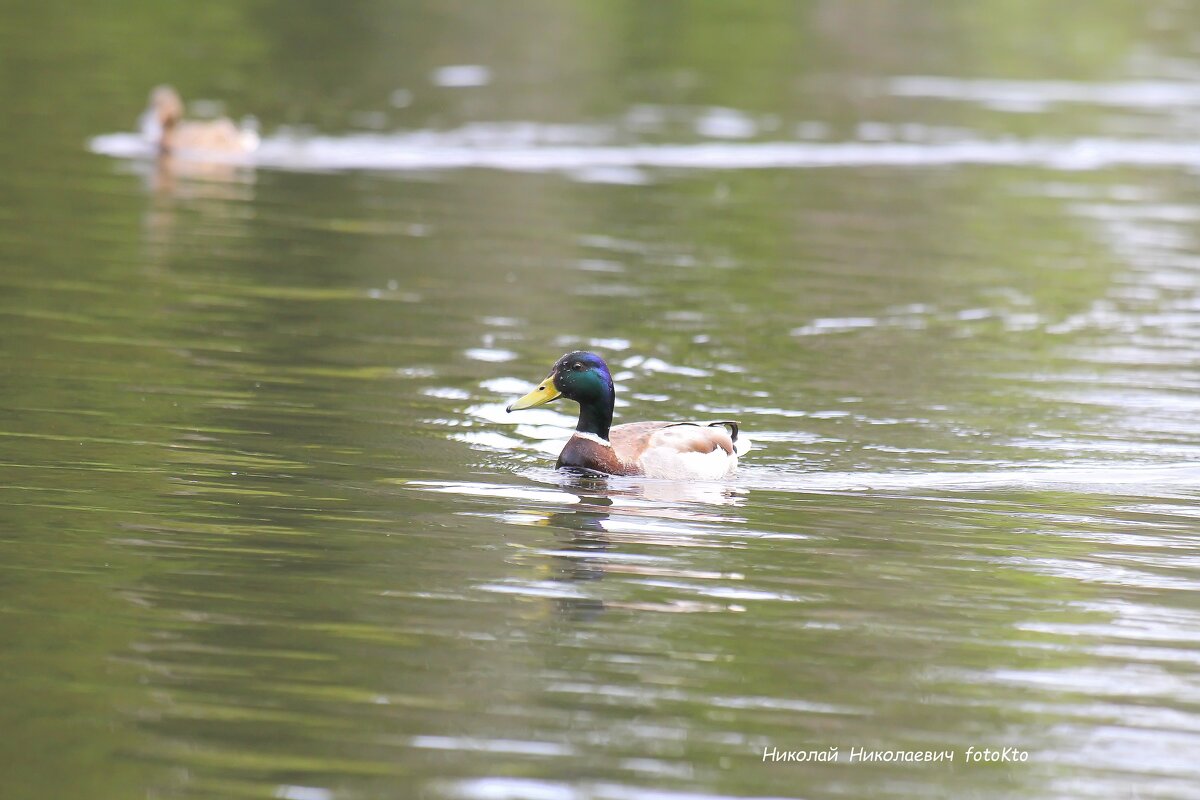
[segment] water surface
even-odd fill
[[[320,8],[220,2],[180,9],[1,9],[0,46],[24,78],[1,81],[0,268],[0,620],[5,798],[623,798],[1200,797],[1199,435],[1200,197],[1197,192],[1195,16],[1169,3],[1081,5],[1059,23],[986,2],[955,10],[922,4],[768,4],[730,14],[715,7],[518,4],[506,9],[359,2],[335,25]],[[552,462],[573,421],[563,404],[509,416],[503,406],[535,384],[564,350],[602,351],[619,381],[618,420],[736,416],[757,445],[734,480],[710,484],[558,475]],[[265,147],[246,160],[155,163],[132,132],[145,92],[161,80],[261,119]],[[954,762],[851,762],[852,750],[955,753]],[[839,752],[836,762],[763,763],[770,750]],[[1019,763],[969,763],[966,751],[1010,746],[1028,755]]]

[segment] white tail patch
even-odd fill
[[[736,469],[738,461],[737,456],[729,454],[719,447],[708,453],[693,452],[682,452],[665,447],[649,448],[638,461],[646,477],[674,479],[720,479],[732,474]]]
[[[706,427],[693,425],[680,425],[664,428],[654,433],[649,444],[639,459],[639,465],[647,477],[678,479],[718,479],[728,476],[736,470],[739,452],[735,445],[735,454],[730,454],[712,438],[715,432]]]

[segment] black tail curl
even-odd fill
[[[740,426],[739,422],[730,420],[722,420],[708,423],[708,427],[713,427],[724,426],[728,428],[730,432],[732,442],[737,443]]]

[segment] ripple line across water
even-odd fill
[[[484,168],[520,172],[561,172],[595,177],[591,170],[652,168],[719,170],[853,167],[868,166],[915,167],[965,165],[1037,166],[1057,170],[1076,171],[1125,166],[1200,168],[1200,151],[1192,142],[1157,140],[1086,138],[1070,140],[968,140],[940,143],[867,142],[856,141],[823,143],[785,141],[744,143],[735,142],[616,146],[439,145],[425,134],[319,136],[306,139],[266,138],[254,154],[234,158],[213,156],[211,160],[289,171],[342,171],[353,170],[408,171]],[[153,149],[137,134],[98,135],[89,145],[94,152],[118,158],[143,159],[153,157]]]

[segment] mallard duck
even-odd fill
[[[178,152],[235,154],[252,152],[260,141],[257,132],[251,128],[238,126],[228,118],[200,121],[183,119],[184,105],[178,93],[171,86],[161,85],[152,90],[148,107],[141,117],[143,135],[156,146],[160,154],[169,154]]]
[[[612,426],[615,397],[614,383],[606,363],[598,354],[584,351],[575,351],[564,355],[554,364],[548,377],[533,390],[507,407],[508,412],[538,407],[564,396],[580,404],[577,428],[558,457],[557,468],[569,467],[613,475],[645,476],[649,477],[718,479],[735,472],[739,455],[749,450],[749,441],[738,438],[739,423],[727,420],[704,422],[640,422]]]

